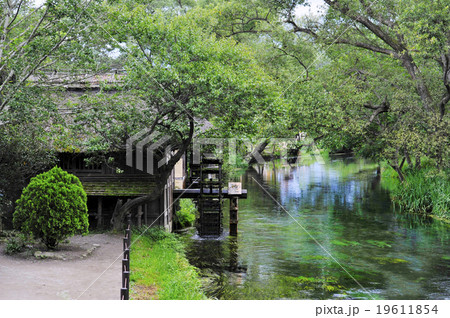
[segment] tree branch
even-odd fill
[[[44,54],[28,72],[24,72],[26,74],[16,86],[16,89],[3,100],[0,106],[0,112],[2,112],[6,105],[12,98],[14,96],[15,92],[33,73],[50,55],[53,52],[61,46],[68,36],[78,24],[85,9],[89,6],[92,1],[89,1],[84,7],[78,15],[73,23],[64,36],[60,38],[60,40],[45,54]],[[49,10],[48,5],[45,12],[36,26],[33,30],[31,35],[30,35],[29,39],[33,38],[38,28],[42,23]]]
[[[6,28],[9,29],[9,28],[14,22],[19,14],[21,7],[24,1],[25,0],[20,0],[17,6],[16,12],[12,19],[9,23]],[[8,6],[10,10],[11,8],[8,2]],[[12,13],[12,9],[10,12]]]
[[[378,106],[373,106],[371,103],[362,105],[366,108],[370,109],[375,110],[372,114],[369,119],[368,125],[370,125],[377,116],[382,113],[387,112],[389,111],[390,107],[390,105],[386,97],[382,104]]]
[[[389,55],[391,55],[398,58],[400,56],[399,55],[396,51],[379,47],[375,46],[371,44],[360,42],[353,42],[347,39],[344,39],[340,38],[340,39],[334,41],[330,41],[326,42],[332,42],[328,44],[336,43],[334,44],[345,44],[355,46],[357,47],[366,49],[374,52]]]
[[[280,50],[281,51],[286,55],[292,57],[297,60],[298,63],[304,68],[306,73],[306,77],[305,80],[309,80],[309,73],[308,69],[304,63],[296,56],[292,54],[289,53],[283,49],[277,47],[276,49]]]
[[[192,114],[189,118],[189,124],[190,128],[188,137],[181,143],[181,146],[178,150],[160,170],[159,178],[157,178],[157,185],[155,189],[148,195],[136,198],[129,201],[124,204],[119,210],[117,214],[113,215],[111,222],[114,226],[114,230],[120,230],[124,218],[126,214],[130,213],[132,209],[142,204],[147,203],[159,197],[164,189],[164,186],[173,169],[175,165],[181,158],[188,148],[192,140],[194,133],[195,123]]]
[[[390,36],[377,25],[368,19],[368,18],[361,14],[356,13],[352,13],[348,7],[343,5],[337,0],[324,0],[329,6],[340,12],[344,15],[355,21],[360,23],[363,25],[375,35],[384,42],[397,52],[402,52],[405,48],[399,43]],[[365,10],[369,9],[374,2],[373,1],[370,5],[366,5]]]
[[[308,34],[314,37],[314,38],[318,38],[318,35],[312,30],[308,28],[304,28],[300,27],[290,18],[289,18],[283,22],[290,24],[293,28],[292,32],[296,33],[298,32]]]

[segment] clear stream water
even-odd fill
[[[359,159],[331,159],[325,164],[296,165],[290,166],[274,162],[250,169],[241,176],[244,188],[248,189],[248,198],[239,200],[239,234],[237,238],[226,235],[216,240],[199,239],[193,232],[184,235],[187,245],[187,256],[191,264],[199,268],[208,281],[207,295],[219,299],[431,299],[450,299],[450,225],[442,222],[402,213],[391,204],[388,191],[381,186],[376,174],[376,166]],[[224,232],[228,233],[228,202],[225,203]]]

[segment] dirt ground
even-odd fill
[[[37,249],[41,251],[41,247],[35,247],[33,251],[14,256],[9,256],[4,253],[5,242],[0,244],[0,280],[2,288],[0,288],[0,300],[52,300],[65,299],[118,300],[120,296],[121,281],[122,235],[100,234],[92,234],[87,236],[76,236],[69,239],[69,244],[63,244],[47,258],[35,257],[33,252]],[[43,246],[41,252],[45,252]]]

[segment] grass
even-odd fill
[[[151,228],[132,245],[130,258],[131,260],[131,285],[130,298],[135,299],[185,300],[196,300],[207,299],[202,290],[202,282],[195,268],[191,266],[185,257],[183,250],[184,246],[175,234],[166,232],[160,228]],[[136,232],[133,238],[137,238],[140,233]]]
[[[445,219],[450,219],[450,172],[443,170],[439,171],[431,165],[424,165],[423,169],[417,170],[406,167],[404,170],[405,181],[401,183],[396,179],[396,175],[392,168],[385,168],[382,175],[382,185],[390,191],[394,202],[398,204],[402,210],[409,212],[432,215]]]

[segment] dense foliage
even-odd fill
[[[47,149],[44,143],[40,140],[36,139],[32,141],[27,135],[20,131],[18,126],[14,128],[10,127],[9,131],[3,130],[0,131],[0,169],[1,173],[0,182],[0,217],[6,227],[11,227],[12,215],[15,200],[19,197],[22,190],[33,176],[47,168],[54,160],[53,153]]]
[[[69,0],[47,1],[39,7],[35,4],[43,1],[14,0],[0,2],[0,172],[0,225],[11,226],[14,203],[19,197],[22,190],[32,177],[55,163],[53,141],[59,137],[61,120],[59,106],[55,101],[52,87],[68,81],[67,72],[81,72],[87,68],[93,71],[102,69],[100,55],[105,53],[92,49],[100,39],[94,36],[97,26],[90,21],[90,15],[97,11],[99,1],[87,1]],[[92,40],[87,43],[88,37]]]
[[[78,178],[68,173],[57,167],[56,167],[33,178],[23,192],[20,199],[17,202],[17,206],[14,215],[14,223],[15,227],[26,233],[33,234],[35,238],[39,238],[50,248],[55,248],[59,242],[72,235],[77,234],[86,234],[88,230],[87,196]]]
[[[283,99],[279,99],[279,90],[273,81],[258,64],[254,54],[248,47],[228,38],[219,38],[212,33],[209,20],[214,11],[208,10],[193,9],[181,14],[169,11],[156,9],[149,15],[149,8],[144,4],[118,1],[105,9],[104,29],[123,58],[126,72],[116,94],[101,93],[94,96],[86,96],[87,110],[79,113],[77,121],[84,126],[88,126],[99,138],[89,145],[95,149],[107,149],[113,145],[124,145],[124,140],[145,128],[155,142],[164,136],[172,150],[179,150],[159,169],[161,186],[154,192],[145,197],[132,200],[122,207],[118,221],[133,207],[157,196],[175,164],[190,145],[194,135],[204,130],[205,123],[212,123],[217,137],[236,135],[255,135],[264,124],[272,119],[270,113],[283,106]],[[102,121],[90,121],[93,117],[102,119]],[[120,222],[114,222],[116,228],[120,228]]]
[[[194,203],[191,199],[180,199],[179,202],[180,208],[176,212],[176,216],[178,221],[182,228],[183,227],[187,227],[192,226],[194,221],[195,221],[196,217],[197,210]]]
[[[444,1],[408,0],[365,1],[357,0],[324,0],[322,14],[297,17],[297,9],[308,4],[308,0],[280,1],[256,1],[244,2],[220,1],[224,14],[218,21],[215,31],[223,36],[232,36],[258,49],[260,61],[284,89],[284,96],[290,103],[286,111],[282,126],[305,132],[324,147],[336,151],[352,151],[380,162],[388,162],[401,181],[395,191],[395,197],[406,204],[417,205],[417,201],[411,193],[427,184],[427,189],[438,188],[439,200],[423,199],[421,204],[410,210],[428,212],[437,210],[448,213],[448,209],[441,202],[448,202],[448,193],[443,189],[450,164],[450,152],[448,105],[450,98],[450,36],[449,3]],[[423,159],[431,164],[425,172],[421,172]],[[419,175],[421,182],[415,184]]]
[[[404,167],[409,166],[408,174],[420,174],[423,159],[430,160],[434,175],[448,174],[450,153],[448,103],[450,99],[450,29],[449,5],[447,1],[411,0],[323,0],[322,14],[299,16],[297,11],[311,2],[307,0],[227,0],[144,1],[138,0],[100,1],[81,1],[69,0],[47,1],[39,8],[31,1],[1,1],[0,30],[0,164],[3,171],[0,177],[0,199],[8,209],[30,177],[52,162],[51,149],[73,151],[87,150],[98,155],[124,149],[127,138],[144,129],[157,140],[164,135],[173,150],[179,150],[161,169],[160,183],[164,183],[175,163],[190,145],[194,136],[235,137],[239,147],[247,137],[259,140],[258,151],[268,146],[268,138],[294,137],[303,131],[316,143],[333,151],[352,151],[390,165],[402,182],[405,178]],[[100,82],[98,91],[70,96],[62,89],[69,83],[82,82],[94,74],[101,74],[113,67],[120,69],[113,83]],[[126,203],[122,208],[115,226],[119,228],[123,216],[134,207],[160,194],[156,192]],[[32,140],[37,147],[27,147]],[[11,188],[14,178],[20,181]],[[12,151],[11,160],[5,155]]]

